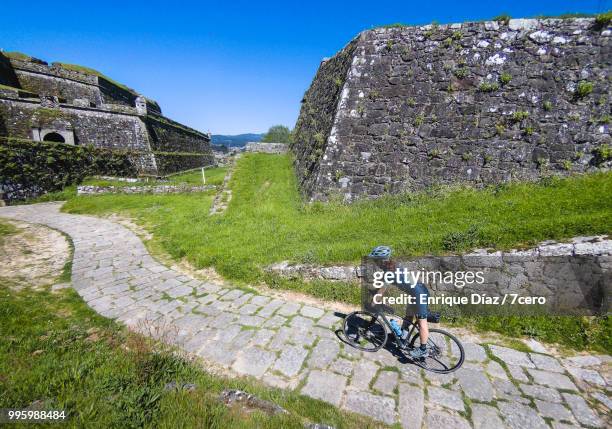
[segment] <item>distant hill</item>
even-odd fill
[[[232,135],[212,135],[212,144],[217,145],[224,145],[230,147],[244,147],[247,142],[256,142],[260,141],[264,134],[246,133],[248,134]]]

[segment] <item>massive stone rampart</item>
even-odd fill
[[[544,175],[582,172],[610,167],[610,110],[611,30],[597,25],[594,19],[514,19],[507,22],[487,22],[376,29],[361,33],[333,58],[323,61],[303,100],[295,136],[296,169],[302,191],[309,199],[325,199],[334,193],[342,193],[345,199],[422,189],[435,184],[467,183],[481,185],[515,180],[534,180]]]
[[[58,63],[50,65],[43,61],[21,55],[0,54],[0,137],[57,142],[130,152],[130,157],[141,174],[160,175],[212,164],[214,160],[210,146],[210,136],[188,127],[163,116],[157,103],[118,83],[114,82],[95,71],[82,67],[65,65]]]

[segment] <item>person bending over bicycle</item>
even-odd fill
[[[418,321],[420,343],[420,347],[412,349],[409,354],[412,359],[418,359],[427,358],[429,351],[427,348],[427,343],[429,335],[428,317],[429,311],[427,303],[427,299],[429,292],[427,288],[424,284],[419,282],[413,287],[409,284],[394,284],[397,288],[414,296],[416,300],[416,317]],[[395,263],[391,260],[391,249],[387,246],[376,246],[368,256],[377,260],[379,266],[386,271],[395,271],[397,267]],[[391,286],[386,286],[381,289],[380,294],[384,295]],[[408,316],[410,306],[407,305],[406,312]]]

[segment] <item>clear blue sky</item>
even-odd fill
[[[144,2],[125,0],[121,2],[107,0],[80,2],[3,2],[0,47],[6,51],[17,50],[45,60],[76,63],[92,67],[158,101],[167,116],[200,130],[226,134],[264,131],[271,125],[280,123],[293,127],[299,111],[300,101],[323,57],[331,56],[362,30],[388,23],[424,24],[435,20],[442,23],[484,19],[503,13],[518,17],[575,12],[594,13],[608,9],[610,0],[558,0],[434,1],[302,1],[292,4],[288,1],[263,2],[247,1]]]

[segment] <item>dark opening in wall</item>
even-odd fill
[[[43,139],[43,141],[54,142],[65,143],[65,140],[63,136],[55,132],[51,132],[51,133],[46,134]]]

